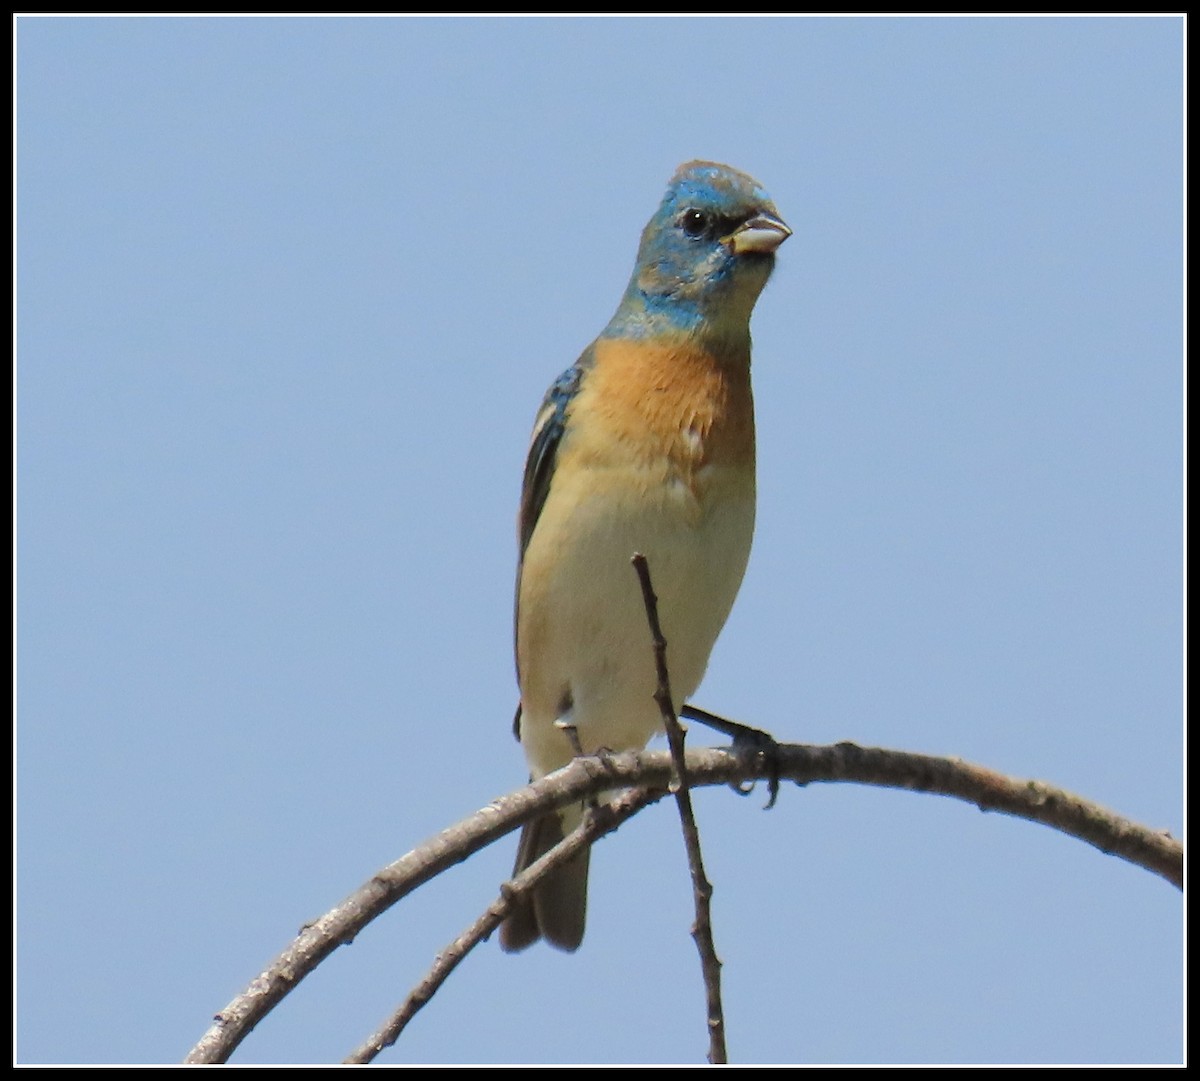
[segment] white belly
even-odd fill
[[[581,477],[580,491],[556,490],[548,500],[525,553],[519,599],[518,647],[522,689],[522,742],[535,777],[565,765],[572,756],[571,744],[554,722],[561,720],[574,724],[584,751],[641,749],[663,725],[654,696],[657,683],[651,637],[639,581],[630,560],[636,551],[646,555],[668,651],[668,668],[676,709],[695,692],[704,674],[712,648],[732,606],[748,561],[754,522],[753,475],[731,473],[707,477],[702,499],[686,486],[650,478],[645,486],[607,485],[603,473]]]

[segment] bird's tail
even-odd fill
[[[568,861],[543,879],[532,893],[519,901],[500,927],[500,945],[507,952],[516,952],[526,948],[541,938],[559,949],[572,952],[580,947],[585,927],[590,848],[585,847]],[[522,871],[564,838],[564,823],[557,812],[525,824],[522,831],[513,875]]]

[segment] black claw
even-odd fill
[[[768,732],[724,718],[686,703],[681,709],[680,716],[700,723],[730,737],[733,751],[738,754],[762,755],[768,766],[768,784],[769,800],[763,809],[771,809],[775,804],[779,793],[781,767],[778,741]],[[755,788],[754,782],[747,784],[738,783],[731,786],[740,794],[747,795]]]

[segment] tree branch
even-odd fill
[[[515,902],[528,893],[550,872],[568,861],[581,849],[587,847],[614,830],[656,798],[647,789],[627,789],[614,800],[590,808],[581,825],[523,871],[501,886],[500,895],[471,926],[440,952],[426,975],[384,1025],[343,1061],[348,1064],[364,1064],[372,1061],[385,1049],[394,1044],[403,1030],[416,1014],[432,997],[467,954],[503,922]]]
[[[712,932],[711,909],[712,886],[705,873],[699,836],[690,795],[685,750],[685,734],[675,712],[666,657],[667,643],[662,633],[657,604],[647,560],[643,554],[637,552],[631,559],[640,583],[652,641],[657,680],[654,697],[659,706],[678,778],[674,793],[680,818],[692,881],[695,916],[692,932],[700,957],[705,988],[709,1042],[708,1061],[712,1064],[724,1064],[728,1062],[721,990],[721,963],[716,951]]]
[[[276,1004],[338,946],[351,941],[368,923],[429,879],[537,816],[610,788],[648,787],[651,802],[666,794],[674,771],[668,752],[657,751],[579,758],[565,768],[497,800],[403,856],[379,872],[329,912],[304,927],[293,942],[222,1011],[185,1060],[190,1063],[223,1062]],[[1080,797],[1039,781],[1021,781],[960,760],[841,743],[829,746],[779,744],[770,763],[764,755],[738,753],[717,748],[690,750],[685,758],[690,786],[742,784],[769,779],[774,768],[781,778],[802,785],[819,782],[850,782],[940,794],[1049,826],[1161,876],[1181,889],[1183,881],[1183,844],[1167,834],[1144,827]]]

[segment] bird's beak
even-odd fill
[[[721,241],[730,246],[736,255],[748,252],[770,254],[792,234],[792,230],[779,218],[771,214],[761,213],[746,221]]]

